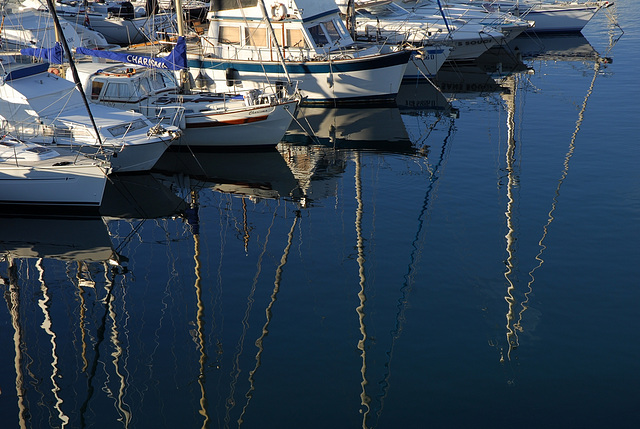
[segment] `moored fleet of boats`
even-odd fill
[[[61,2],[28,0],[6,4],[0,32],[0,207],[42,210],[94,210],[100,207],[106,182],[111,173],[150,171],[166,151],[178,150],[185,155],[200,149],[235,151],[274,149],[293,125],[304,131],[305,112],[318,116],[318,106],[364,109],[396,103],[402,82],[430,81],[446,63],[462,64],[475,60],[493,47],[506,46],[524,32],[578,33],[598,11],[613,5],[611,1],[562,1],[388,0],[267,0],[192,2],[183,7],[181,2]]]

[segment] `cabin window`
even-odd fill
[[[86,127],[82,126],[80,127],[74,127],[71,131],[73,138],[78,139],[90,139],[95,138],[95,135]]]
[[[148,75],[151,88],[154,90],[170,89],[178,86],[174,76],[167,72],[160,70],[155,70]]]
[[[288,40],[287,47],[291,47],[306,48],[308,47],[304,38],[303,32],[298,29],[287,29],[287,38]]]
[[[146,78],[142,78],[144,79],[140,79],[138,88],[142,93],[143,94],[148,94],[152,92],[154,86],[152,82],[148,79]]]
[[[266,28],[249,28],[248,30],[249,34],[247,42],[248,45],[260,47],[267,47]]]
[[[219,26],[218,40],[220,43],[233,44],[241,44],[240,32],[240,28],[235,26]]]
[[[331,41],[336,41],[340,39],[340,34],[336,28],[333,21],[328,21],[323,23],[326,29],[328,34]]]
[[[339,37],[341,38],[345,38],[350,37],[350,34],[343,21],[339,20],[333,22],[337,30],[340,35]]]
[[[119,137],[124,135],[126,133],[149,127],[148,126],[143,119],[139,119],[129,123],[125,123],[112,127],[108,128],[109,133],[114,137]]]
[[[282,38],[283,38],[283,30],[282,26],[274,26],[273,28],[274,32],[273,33],[275,36],[277,42],[280,47],[283,47],[284,45]]]
[[[98,99],[104,85],[104,81],[95,80],[92,82],[91,95],[91,99],[97,100]]]
[[[106,101],[117,101],[128,100],[131,95],[129,92],[127,83],[113,83],[109,83],[106,87],[103,99]]]
[[[303,35],[302,31],[298,29],[289,29],[285,30],[286,39],[283,43],[282,36],[282,27],[274,27],[274,31],[278,44],[282,47],[288,48],[293,47],[307,47]]]
[[[309,27],[309,32],[315,44],[319,47],[321,47],[328,43],[327,37],[326,36],[320,24]]]

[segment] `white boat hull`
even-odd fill
[[[523,19],[535,22],[535,26],[527,31],[539,33],[550,32],[577,32],[581,31],[601,8],[610,6],[614,2],[602,1],[577,2],[571,1],[567,1],[550,3],[546,3],[539,1],[524,1],[518,4],[512,0],[508,1],[499,0],[492,2],[486,2],[485,9],[490,11],[497,10],[511,13]]]
[[[240,111],[200,113],[185,115],[185,125],[181,139],[174,141],[173,146],[186,145],[193,147],[224,148],[275,147],[282,139],[293,119],[297,104],[296,99],[288,102],[273,106],[265,106],[245,109]]]
[[[171,144],[172,143],[155,139],[147,143],[138,143],[134,145],[111,146],[105,145],[104,148],[113,153],[110,158],[112,170],[114,172],[123,173],[128,172],[147,171],[151,169]],[[81,146],[77,148],[90,153],[95,153],[97,149],[95,146]]]
[[[155,40],[157,37],[156,33],[161,32],[171,33],[176,30],[173,29],[174,15],[168,14],[158,14],[151,17],[142,17],[131,19],[126,19],[118,17],[110,17],[100,14],[92,14],[88,14],[90,27],[103,35],[108,43],[124,45],[143,43]],[[59,13],[59,17],[74,23],[83,24],[85,17],[85,13]]]
[[[106,179],[106,175],[95,166],[78,166],[74,165],[67,168],[34,169],[27,167],[3,168],[0,172],[0,204],[49,205],[98,207],[101,202]]]
[[[580,32],[593,17],[599,8],[595,7],[583,7],[581,8],[551,9],[547,10],[533,10],[526,14],[527,19],[535,21],[535,27],[529,31],[534,32]]]
[[[81,155],[61,149],[55,149],[60,155],[52,158],[33,161],[27,160],[20,154],[12,158],[0,158],[0,203],[3,211],[9,206],[16,206],[37,208],[42,207],[54,207],[72,209],[98,209],[102,200],[108,172],[107,167],[98,161],[86,159]]]
[[[437,48],[430,48],[426,47],[421,51],[414,53],[408,63],[404,75],[404,80],[411,79],[418,79],[431,78],[435,77],[438,71],[449,57],[451,52],[451,49],[447,47]]]
[[[297,82],[300,93],[303,97],[302,104],[345,104],[376,101],[392,102],[395,98],[405,72],[410,51],[400,51],[376,55],[370,55],[360,58],[346,58],[329,61],[286,61],[290,81]],[[227,69],[233,69],[237,71],[236,83],[241,83],[243,89],[263,86],[265,81],[265,75],[271,82],[276,81],[286,82],[283,66],[278,62],[263,62],[262,66],[257,61],[217,59],[203,58],[205,59],[189,61],[190,70],[195,80],[201,71],[215,82],[217,91],[223,91],[226,85]],[[233,84],[228,89],[233,90]]]

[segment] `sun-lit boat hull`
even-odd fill
[[[260,106],[239,111],[202,113],[190,115],[185,114],[185,126],[182,138],[174,142],[173,146],[187,145],[191,147],[216,148],[275,147],[280,141],[292,122],[298,102],[292,99],[291,101],[272,106]]]
[[[394,101],[411,54],[408,50],[376,55],[369,55],[362,58],[346,58],[329,61],[287,61],[286,66],[289,77],[292,81],[297,82],[302,98],[302,104],[345,104],[376,101]],[[213,80],[219,82],[226,81],[228,69],[236,70],[244,89],[257,82],[261,84],[266,80],[286,82],[282,63],[276,62],[266,62],[260,63],[256,61],[207,58],[199,60],[189,60],[190,73],[197,75],[201,70]]]
[[[541,33],[548,32],[579,32],[584,28],[600,9],[608,7],[614,2],[604,1],[594,1],[584,2],[566,1],[550,3],[546,3],[539,1],[523,1],[519,3],[513,0],[507,1],[499,0],[492,2],[486,2],[485,8],[490,11],[497,10],[508,12],[527,20],[534,21],[536,26],[526,31],[529,32]]]
[[[53,149],[31,143],[26,143],[16,139],[4,137],[0,142],[0,212],[15,212],[15,208],[31,208],[35,211],[48,208],[76,210],[85,209],[93,209],[97,212],[102,200],[109,169],[108,163],[95,159],[87,158],[75,152],[60,148]]]

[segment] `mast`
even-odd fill
[[[451,32],[448,22],[441,4],[440,0],[437,0],[438,6],[439,9],[443,18],[445,25],[447,29],[448,33],[452,33]],[[50,1],[52,0],[47,0]]]
[[[70,66],[76,86],[81,94],[90,119],[96,133],[96,136],[100,147],[102,148],[102,142],[99,131],[91,111],[83,88],[69,47],[64,37],[61,37],[61,42],[64,50],[68,57]],[[53,0],[47,0],[47,5],[54,20],[57,34],[63,35],[62,29],[55,7]]]
[[[265,5],[264,0],[259,0],[258,2],[265,18],[274,44],[275,44],[278,56],[283,68],[288,83],[291,84],[291,80],[286,66],[285,60],[278,42],[270,19]]]

